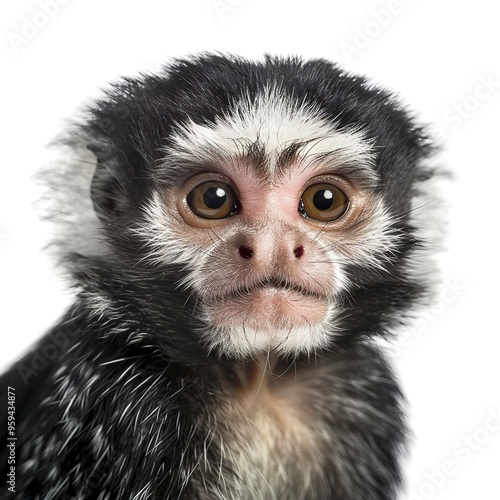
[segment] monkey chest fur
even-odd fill
[[[193,477],[199,497],[205,499],[253,499],[315,499],[315,484],[325,478],[319,477],[326,466],[323,461],[326,438],[322,438],[321,426],[310,410],[311,406],[307,400],[312,396],[306,384],[295,382],[293,373],[284,373],[279,376],[273,376],[263,364],[253,363],[235,372],[232,382],[225,385],[221,393],[216,396],[218,401],[212,426],[208,434],[206,446],[210,451],[205,450]]]

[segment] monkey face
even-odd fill
[[[415,249],[423,243],[418,236],[418,227],[409,216],[421,183],[434,175],[426,162],[433,150],[424,132],[390,94],[326,62],[271,58],[262,63],[207,55],[198,59],[177,61],[162,74],[118,83],[94,106],[66,142],[74,153],[76,145],[86,152],[77,168],[71,164],[53,184],[51,197],[59,204],[50,216],[60,225],[58,245],[64,250],[88,308],[118,318],[130,301],[143,315],[125,321],[141,322],[144,335],[160,337],[174,350],[184,341],[184,350],[243,359],[272,351],[285,355],[309,354],[343,340],[385,334],[423,294],[428,284],[414,275]],[[103,289],[103,282],[118,273],[126,291],[116,298]],[[92,179],[85,187],[86,171]]]
[[[381,267],[389,249],[396,246],[398,240],[382,201],[376,194],[377,176],[372,165],[373,160],[370,142],[360,133],[350,130],[339,130],[308,108],[297,106],[272,93],[266,93],[253,104],[241,100],[231,114],[206,126],[192,124],[177,130],[158,170],[177,170],[179,182],[160,181],[146,210],[147,220],[143,225],[144,235],[149,234],[150,258],[159,263],[180,262],[189,270],[180,287],[195,295],[204,324],[203,337],[210,349],[242,358],[271,350],[286,354],[308,353],[327,345],[335,331],[341,297],[354,285],[346,272],[347,266]]]

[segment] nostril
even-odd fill
[[[254,253],[252,249],[244,245],[241,245],[238,249],[238,251],[241,257],[245,259],[249,259],[253,256],[253,252]]]
[[[301,258],[304,253],[304,247],[301,245],[300,245],[293,251],[295,255],[296,258]]]

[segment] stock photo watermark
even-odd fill
[[[462,127],[482,106],[483,108],[485,102],[496,96],[500,87],[500,80],[496,75],[489,74],[487,75],[478,75],[474,84],[473,90],[462,98],[445,109],[441,116],[441,124],[435,129],[435,133],[438,138],[445,140],[448,135],[447,131],[456,131]]]
[[[413,344],[418,336],[423,333],[447,311],[452,304],[456,302],[459,297],[468,289],[462,282],[456,277],[445,281],[433,306],[426,310],[421,312],[414,322],[411,329],[407,331],[401,336],[399,341],[395,344],[391,344],[389,348],[393,355],[397,357],[401,355],[405,350]]]
[[[214,0],[212,3],[212,7],[216,12],[220,20],[224,20],[225,16],[229,13],[232,13],[236,8],[242,4],[244,0]]]
[[[16,444],[17,440],[16,425],[16,392],[15,388],[9,386],[7,389],[7,441],[6,445],[7,449],[7,490],[12,493],[15,493],[16,489]]]
[[[73,344],[74,340],[80,337],[83,332],[75,317],[71,317],[61,325],[59,328],[50,332],[44,342],[31,350],[23,360],[17,364],[17,371],[22,381],[26,386],[33,379],[43,374],[53,360],[57,359],[66,352],[67,348]],[[97,295],[93,297],[94,305],[98,299],[102,304],[103,309],[110,306],[106,296],[126,295],[130,293],[128,290],[124,280],[119,277],[109,281],[106,293],[102,295]],[[136,305],[130,303],[121,307],[121,313],[140,321],[146,317],[146,313]]]
[[[345,41],[341,42],[340,47],[345,63],[350,63],[353,57],[360,54],[386,29],[392,24],[393,19],[403,12],[406,4],[412,1],[390,0],[384,8],[371,11],[369,19],[363,23],[355,27],[351,40],[349,42]]]
[[[426,500],[431,498],[454,476],[458,474],[461,470],[490,440],[498,435],[500,430],[500,405],[496,408],[491,408],[487,411],[487,415],[483,422],[470,433],[466,433],[456,440],[451,449],[452,456],[445,460],[436,468],[425,473],[425,481],[420,484],[417,488],[411,491],[408,500]]]
[[[69,3],[72,0],[38,0],[38,10],[28,16],[24,16],[20,18],[20,26],[16,33],[12,31],[7,34],[7,38],[14,53],[18,53],[25,46],[41,32],[60,11],[61,7]]]
[[[62,328],[51,332],[48,336],[48,340],[39,347],[32,350],[22,363],[17,363],[17,370],[20,377],[24,384],[28,384],[32,378],[40,376],[49,365],[51,360],[58,358],[70,344],[71,340],[80,336],[82,332],[81,328],[73,321],[68,320]]]

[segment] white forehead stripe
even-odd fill
[[[288,147],[296,143],[306,143],[302,154],[312,158],[316,156],[337,152],[337,157],[347,162],[365,166],[372,174],[373,153],[372,146],[360,129],[339,129],[337,123],[322,116],[321,111],[311,105],[301,104],[286,96],[278,89],[268,89],[251,101],[247,96],[236,103],[231,113],[216,118],[214,124],[198,124],[190,121],[179,128],[172,138],[173,146],[166,151],[167,158],[197,161],[223,157],[238,157],[245,153],[248,147],[257,142],[264,145],[266,154],[270,161],[268,166],[270,175],[274,174],[277,156]]]

